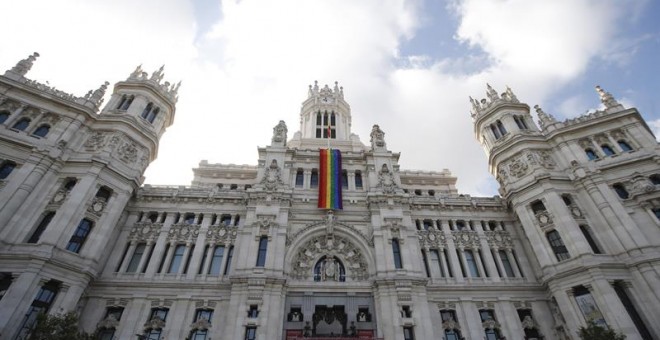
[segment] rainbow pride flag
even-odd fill
[[[319,189],[318,208],[337,210],[343,209],[342,202],[342,174],[341,155],[340,150],[332,149],[320,149],[320,164]]]

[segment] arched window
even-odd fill
[[[334,281],[345,282],[346,275],[344,266],[342,262],[335,256],[324,256],[318,260],[314,267],[314,282],[329,281]]]
[[[310,187],[313,188],[319,187],[318,186],[318,171],[317,169],[313,169],[311,173],[310,183]]]
[[[298,169],[296,173],[295,184],[296,187],[302,188],[304,184],[304,173],[302,169]]]
[[[497,120],[496,123],[498,129],[502,136],[506,135],[507,133],[507,132],[504,126],[500,120]]]
[[[84,218],[86,219],[82,219],[67,245],[66,250],[76,253],[80,253],[79,252],[87,238],[94,224],[91,220]]]
[[[552,230],[546,233],[546,237],[558,261],[566,260],[570,258],[568,251],[563,242],[559,234],[556,230]]]
[[[348,175],[347,170],[342,170],[341,185],[342,188],[344,189],[348,189]]]
[[[589,160],[596,160],[599,158],[595,151],[593,149],[589,148],[587,148],[586,150],[585,148],[585,153],[587,156]]]
[[[40,126],[33,132],[33,136],[44,137],[49,133],[50,127],[48,124],[44,124]]]
[[[12,128],[20,131],[24,131],[29,125],[31,121],[31,120],[27,118],[23,118],[14,124]]]
[[[117,107],[117,109],[121,111],[125,111],[129,108],[133,101],[135,97],[134,95],[128,96],[123,94],[122,99]]]
[[[621,199],[627,199],[629,198],[629,194],[628,192],[622,184],[618,183],[612,185],[613,188],[617,194]]]
[[[398,239],[394,238],[391,242],[392,242],[392,249],[393,253],[394,263],[396,269],[401,269],[403,268],[400,247]]]
[[[151,111],[153,107],[153,103],[149,102],[143,111],[141,115],[142,118],[146,119],[149,114]]]
[[[10,112],[6,110],[2,110],[1,112],[0,110],[0,124],[4,123],[9,117],[10,116]]]
[[[355,183],[356,189],[361,189],[363,188],[363,184],[361,171],[357,170],[355,173]]]
[[[328,113],[328,111],[323,112],[323,113],[319,111],[317,114],[316,125],[316,138],[327,138],[336,139],[336,114],[333,112]]]
[[[149,113],[146,119],[149,123],[153,123],[158,114],[160,109],[158,108],[156,108],[149,112]]]
[[[5,179],[10,175],[12,171],[16,168],[17,164],[11,161],[5,161],[1,163],[0,168],[0,180]]]
[[[603,144],[602,146],[601,144],[601,149],[602,149],[604,154],[607,156],[611,156],[616,154],[614,150],[608,145],[607,144]]]
[[[626,152],[633,151],[633,148],[624,140],[618,140],[617,143],[623,152]]]

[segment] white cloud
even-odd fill
[[[80,95],[104,81],[122,80],[140,62],[149,70],[166,63],[166,80],[183,79],[175,122],[162,139],[159,156],[147,172],[147,183],[184,184],[192,180],[191,168],[204,158],[212,162],[256,164],[256,147],[269,143],[273,125],[283,118],[289,127],[289,136],[299,128],[299,107],[306,94],[306,86],[317,78],[323,84],[339,80],[353,109],[353,130],[367,143],[372,123],[384,128],[389,149],[401,152],[401,167],[430,170],[450,169],[459,179],[459,190],[475,194],[493,194],[483,151],[474,138],[467,96],[483,94],[485,81],[501,90],[509,83],[520,99],[531,104],[541,102],[563,84],[579,76],[594,57],[603,50],[615,32],[616,12],[624,6],[611,1],[565,0],[549,1],[497,0],[456,2],[454,7],[460,23],[456,36],[460,41],[487,52],[487,56],[450,59],[405,55],[401,43],[414,37],[421,18],[432,20],[442,13],[420,13],[420,3],[400,0],[273,1],[259,0],[228,0],[219,2],[223,15],[210,31],[199,38],[190,2],[182,1],[71,1],[66,2],[24,1],[11,3],[17,13],[30,13],[30,19],[7,15],[0,24],[2,32],[12,28],[0,49],[0,65],[8,68],[34,50],[42,53],[29,77],[42,81],[49,80],[60,88]]]

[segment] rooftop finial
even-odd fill
[[[89,99],[91,101],[99,106],[102,104],[103,100],[103,96],[104,96],[109,84],[109,82],[105,81],[98,89],[93,91]]]
[[[335,93],[339,93],[339,90],[338,83],[336,80],[334,84],[334,89],[333,89]]]
[[[604,90],[599,86],[597,85],[595,88],[600,97],[600,99],[603,105],[608,109],[619,106],[623,106],[619,103],[618,103],[610,93]]]
[[[545,125],[551,124],[557,122],[555,118],[551,114],[547,114],[543,111],[539,105],[535,105],[534,108],[537,113],[539,120],[539,124],[542,129]]]
[[[487,96],[491,102],[493,102],[498,99],[500,98],[496,91],[492,88],[490,84],[487,83]]]
[[[314,81],[314,85],[313,89],[315,93],[318,93],[319,89],[318,85],[318,81],[316,80]]]
[[[9,71],[24,77],[31,68],[36,58],[40,56],[38,52],[35,52],[27,58],[19,61],[19,62]]]
[[[508,100],[515,103],[519,102],[516,95],[513,92],[509,86],[506,86],[506,90],[505,94]]]
[[[156,81],[158,83],[163,79],[164,75],[164,65],[162,65],[159,69],[152,74],[151,79],[152,80]]]

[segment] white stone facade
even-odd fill
[[[403,170],[385,140],[385,133],[375,124],[367,146],[351,130],[351,112],[341,87],[311,86],[301,109],[300,130],[290,137],[283,121],[274,127],[271,145],[259,149],[256,167],[200,163],[190,186],[141,186],[143,172],[156,155],[160,137],[173,122],[178,86],[163,81],[163,68],[150,75],[137,68],[126,81],[117,83],[106,106],[101,101],[108,84],[80,98],[24,78],[38,54],[33,54],[0,77],[0,339],[24,339],[37,312],[79,312],[82,329],[97,332],[100,339],[136,339],[138,334],[150,339],[291,339],[330,336],[394,339],[577,339],[577,329],[591,319],[625,334],[629,340],[660,338],[660,326],[654,321],[660,310],[660,172],[658,143],[635,108],[623,108],[604,89],[596,88],[606,109],[560,123],[537,107],[540,129],[533,122],[528,105],[518,101],[510,88],[500,96],[488,85],[488,100],[472,101],[475,135],[485,148],[491,171],[500,183],[501,197],[475,197],[459,194],[450,171],[428,172]],[[329,146],[343,151],[344,209],[335,212],[317,209],[319,149]]]

